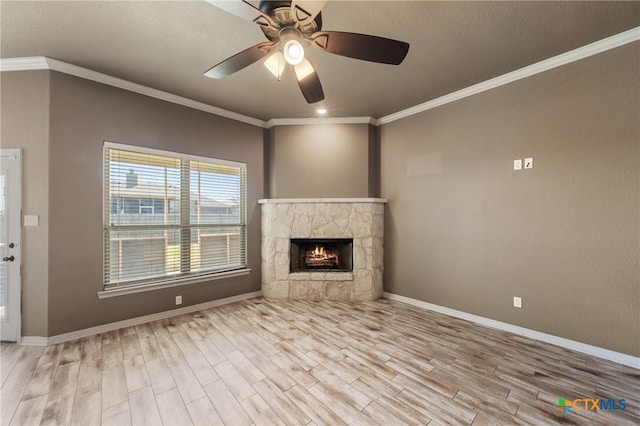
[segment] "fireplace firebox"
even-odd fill
[[[353,239],[332,238],[325,238],[321,239],[290,239],[290,272],[313,272],[320,271],[343,272],[349,272],[353,270]]]

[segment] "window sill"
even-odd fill
[[[229,271],[212,275],[208,275],[181,279],[176,281],[145,284],[127,287],[109,289],[97,292],[98,298],[101,299],[126,295],[151,291],[168,288],[216,280],[230,278],[247,275],[251,272],[251,269],[241,269],[237,270]]]

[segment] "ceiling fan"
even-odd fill
[[[268,41],[257,44],[226,59],[205,72],[205,76],[218,79],[228,76],[256,62],[266,56],[265,66],[279,79],[288,63],[294,68],[300,90],[308,103],[314,103],[324,99],[323,89],[318,76],[310,61],[305,56],[305,49],[311,47],[335,54],[362,60],[387,64],[399,65],[408,53],[409,43],[366,34],[332,31],[322,31],[321,9],[325,6],[327,0],[260,1],[257,7],[245,0],[204,0],[209,3],[228,12],[259,25]]]

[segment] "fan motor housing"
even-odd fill
[[[277,28],[261,26],[261,29],[267,38],[273,42],[278,42],[280,38],[280,31],[284,28],[295,28],[297,23],[292,14],[291,5],[292,1],[279,0],[274,1],[260,1],[259,6],[260,11],[270,16],[278,27]],[[321,13],[318,13],[313,20],[303,25],[298,25],[297,28],[303,36],[309,36],[322,29],[322,20]]]

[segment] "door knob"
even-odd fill
[[[8,262],[6,261],[12,262],[16,259],[15,258],[12,254],[11,256],[5,257],[3,257],[2,261]]]

